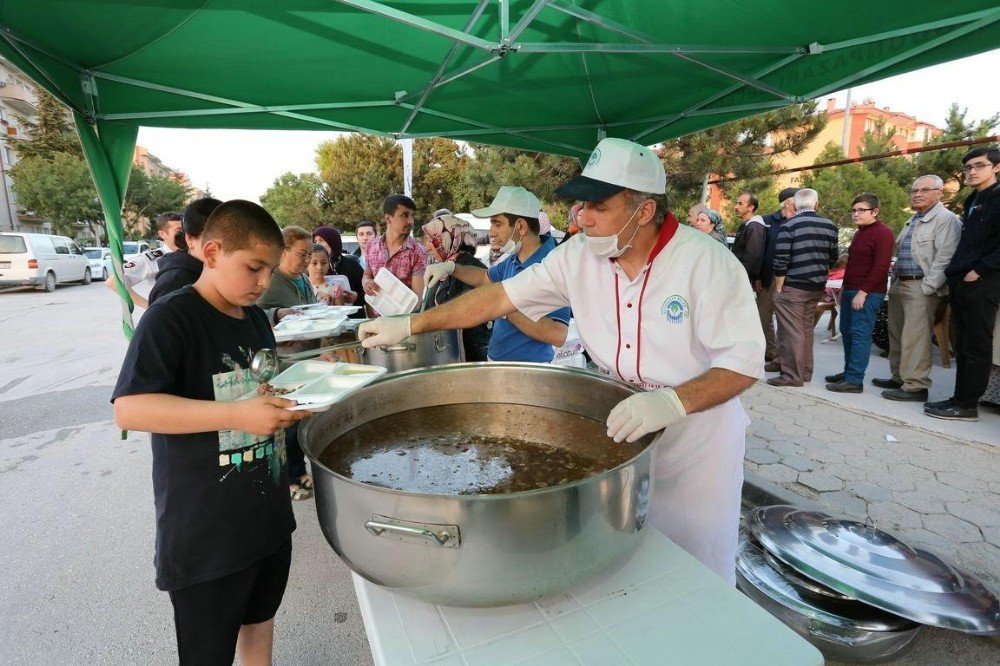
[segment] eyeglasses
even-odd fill
[[[852,208],[850,212],[851,212],[852,215],[860,215],[861,213],[870,211],[875,210],[872,208]]]
[[[941,190],[943,188],[930,188],[924,187],[926,188],[914,188],[910,190],[911,195],[914,194],[924,194],[935,191]]]
[[[983,163],[976,163],[966,164],[963,168],[963,173],[969,173],[973,171],[977,171],[988,168],[994,166],[989,162],[985,162]]]
[[[311,256],[312,252],[307,252],[295,251],[289,248],[285,248],[285,252],[286,251],[300,258],[300,259],[304,259]]]

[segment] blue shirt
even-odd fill
[[[519,330],[505,318],[494,320],[493,328],[488,350],[488,357],[494,361],[512,361],[550,363],[554,356],[554,348],[549,344],[533,339]],[[555,241],[550,238],[544,242],[523,264],[515,254],[488,269],[489,279],[493,282],[500,282],[516,275],[531,265],[541,262],[555,247]],[[570,308],[560,308],[547,316],[566,325],[570,322]]]
[[[910,224],[906,226],[903,233],[903,237],[900,242],[898,254],[895,269],[896,275],[918,276],[922,276],[923,272],[920,266],[916,262],[912,253],[912,232],[921,221],[924,216],[916,214]]]

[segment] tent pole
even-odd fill
[[[941,20],[853,39],[822,45],[824,52],[843,49],[910,35],[920,32],[924,32],[959,25],[986,18],[995,17],[1000,13],[1000,9],[993,8],[947,18]]]
[[[398,10],[371,0],[335,0],[335,1],[369,13],[373,13],[418,29],[426,31],[457,42],[463,43],[478,49],[490,51],[495,48],[496,44],[412,14]]]
[[[172,111],[97,114],[96,119],[114,121],[121,120],[137,120],[161,118],[171,118],[262,113],[272,113],[284,111],[303,111],[349,109],[387,107],[396,106],[395,101],[385,100],[381,101],[328,103],[263,106],[234,107],[205,109],[192,109]]]
[[[122,328],[127,339],[131,339],[134,329],[131,313],[135,307],[124,283],[123,260],[123,222],[121,214],[131,168],[138,126],[98,121],[94,125],[78,112],[73,112],[74,119],[85,157],[90,169],[105,214],[105,229],[111,251],[114,276],[117,290],[122,302]]]

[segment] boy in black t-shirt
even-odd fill
[[[162,297],[143,316],[128,349],[113,396],[115,419],[121,428],[151,432],[153,484],[157,524],[155,562],[157,587],[169,592],[174,609],[180,663],[232,663],[237,648],[242,663],[270,663],[274,619],[287,582],[295,523],[290,502],[282,430],[309,413],[287,409],[296,403],[281,398],[264,396],[236,401],[257,387],[248,370],[253,353],[276,344],[264,312],[253,304],[267,287],[284,245],[279,228],[270,215],[254,202],[236,200],[221,204],[209,217],[202,238],[205,268],[196,283]]]

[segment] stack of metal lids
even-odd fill
[[[749,535],[742,538],[737,563],[738,583],[745,593],[823,650],[828,657],[863,662],[880,661],[897,656],[910,645],[922,625],[945,628],[980,635],[1000,635],[1000,599],[977,577],[959,570],[932,553],[909,546],[871,524],[837,518],[822,512],[781,505],[756,508],[746,519]]]

